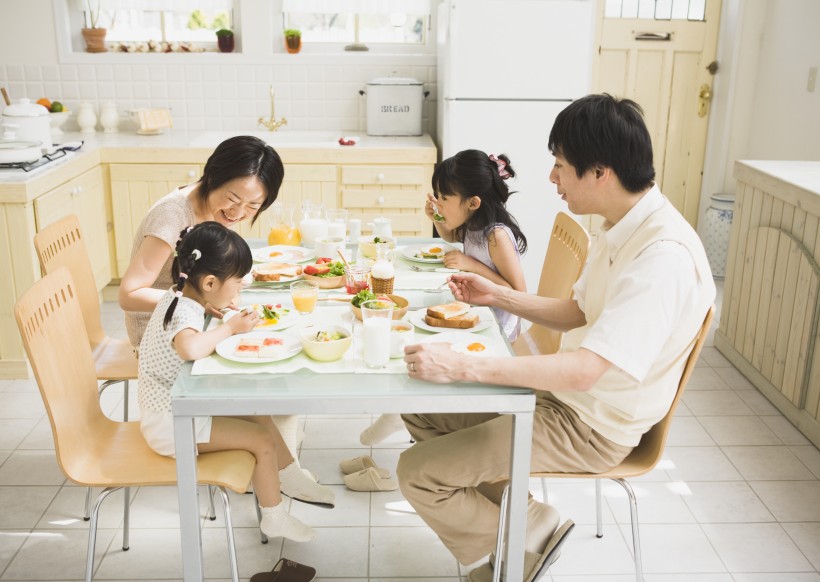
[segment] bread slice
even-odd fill
[[[258,358],[260,350],[264,342],[260,339],[250,338],[243,338],[238,342],[234,353],[236,357],[245,358]]]
[[[425,321],[429,326],[436,327],[462,329],[469,329],[475,326],[479,321],[479,316],[475,314],[469,314],[469,313],[445,319],[434,317],[428,314],[424,317]]]
[[[428,307],[427,314],[429,317],[447,320],[465,315],[469,312],[470,306],[466,303],[455,301],[450,303]]]
[[[253,272],[253,277],[255,281],[279,281],[282,277],[289,278],[296,277],[302,273],[302,266],[288,263],[267,263],[254,267]]]

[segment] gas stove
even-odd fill
[[[81,148],[84,142],[71,142],[63,145],[57,145],[53,151],[45,154],[37,160],[30,162],[0,163],[0,172],[5,175],[8,173],[27,173],[41,168],[68,156]]]

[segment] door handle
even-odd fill
[[[707,113],[708,107],[708,103],[712,100],[712,95],[711,88],[707,84],[703,84],[700,88],[700,91],[698,97],[699,102],[698,107],[698,117],[705,117]]]

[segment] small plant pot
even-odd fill
[[[287,52],[291,54],[295,54],[300,52],[302,44],[301,37],[290,36],[292,37],[285,37],[285,44]]]
[[[230,53],[234,51],[235,45],[235,35],[226,35],[224,36],[218,36],[217,38],[219,51],[223,53]]]
[[[108,30],[104,28],[82,28],[82,34],[86,43],[86,52],[94,53],[107,52],[107,48],[105,44],[105,38]]]

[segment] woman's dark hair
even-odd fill
[[[200,283],[203,277],[211,274],[223,282],[232,277],[242,277],[250,271],[253,263],[251,252],[247,243],[239,234],[214,221],[208,221],[182,231],[176,246],[176,255],[172,265],[172,276],[177,282],[177,294],[169,306],[164,317],[163,325],[166,329],[171,320],[184,286],[188,284],[193,286],[197,291],[201,291]]]
[[[572,103],[559,113],[550,132],[548,146],[551,152],[561,155],[575,168],[579,179],[589,170],[599,166],[611,168],[627,191],[638,194],[650,187],[655,176],[651,138],[644,121],[642,108],[633,100],[616,98],[607,94],[597,94],[584,97]]]
[[[206,203],[211,191],[234,179],[253,176],[257,177],[265,189],[265,199],[256,214],[252,219],[252,224],[263,211],[269,207],[276,199],[284,177],[284,166],[278,153],[269,145],[260,139],[252,136],[237,136],[228,139],[219,144],[207,161],[199,185],[198,195],[201,201]]]
[[[462,151],[443,161],[435,168],[432,178],[432,187],[436,197],[457,195],[464,200],[476,195],[482,200],[479,208],[471,214],[467,221],[455,230],[457,240],[464,241],[468,231],[481,231],[486,237],[496,224],[503,224],[510,228],[516,241],[519,252],[523,254],[527,248],[527,241],[516,220],[506,209],[506,203],[511,193],[504,180],[515,176],[515,172],[511,166],[509,158],[503,154],[491,157],[482,151],[471,149]]]

